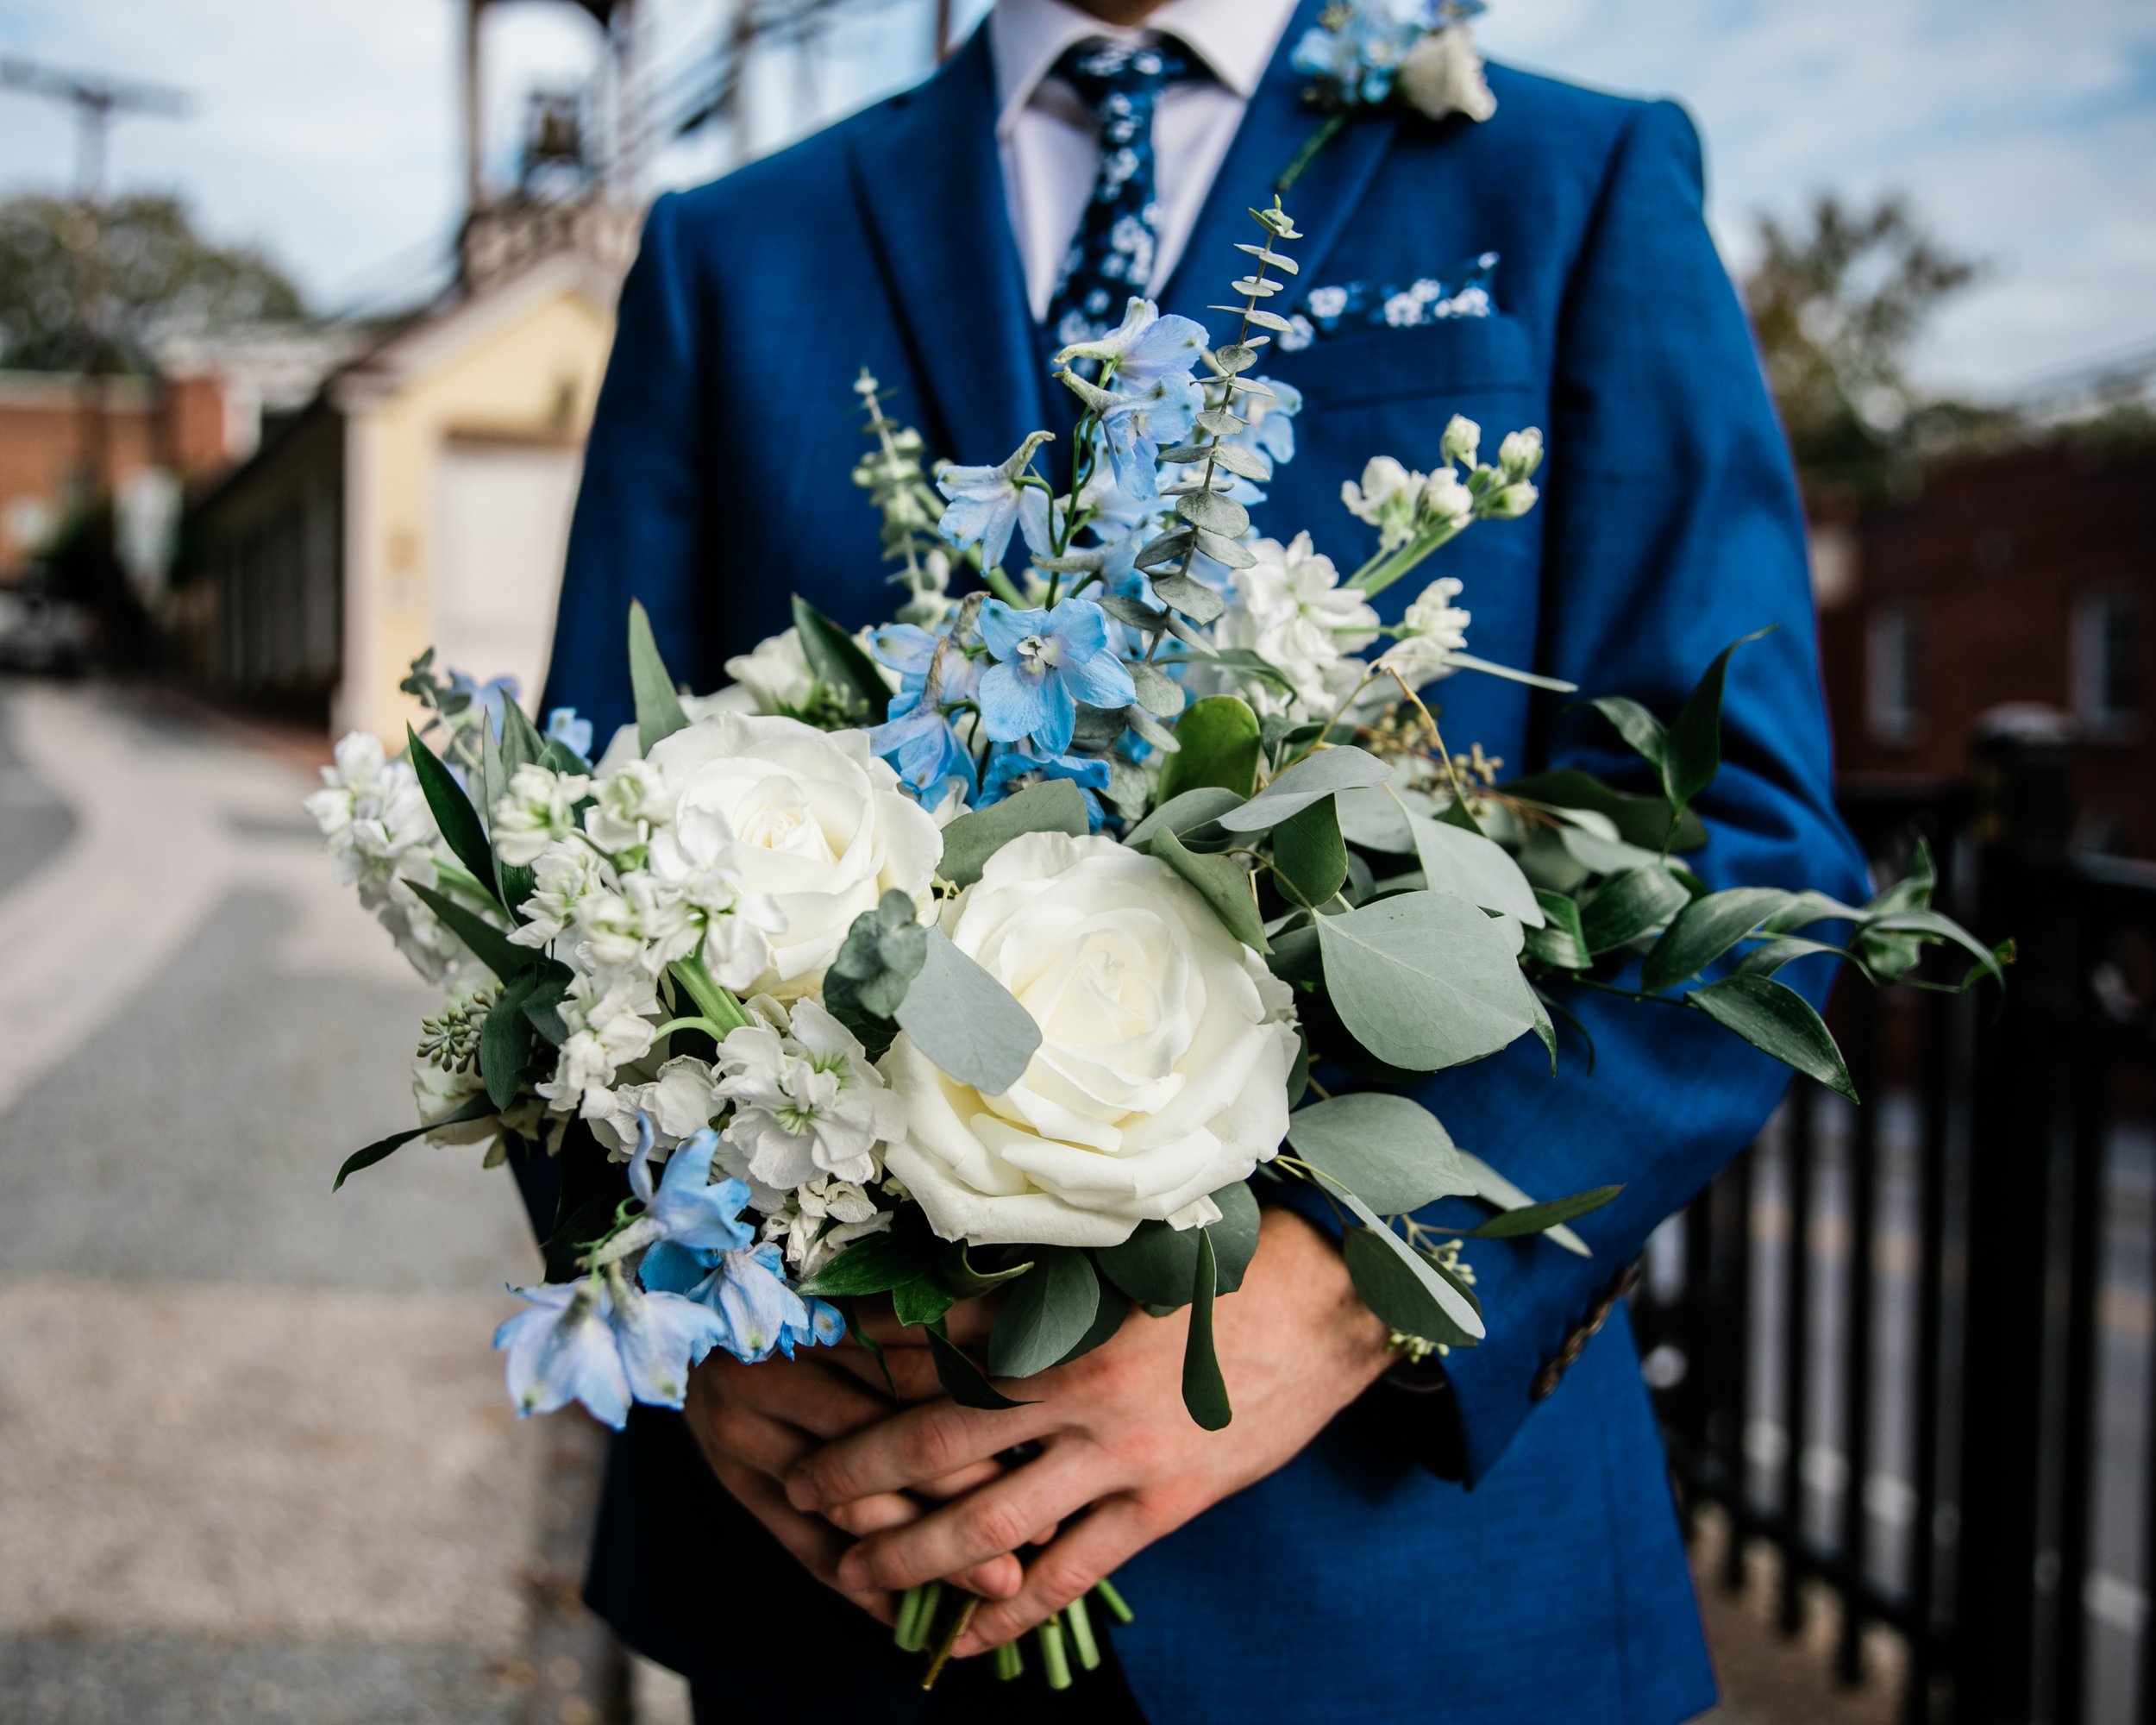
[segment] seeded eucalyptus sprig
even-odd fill
[[[1237,476],[1259,481],[1269,476],[1261,459],[1225,441],[1250,423],[1234,411],[1241,396],[1271,394],[1265,385],[1241,375],[1257,361],[1257,349],[1272,338],[1252,329],[1286,331],[1289,324],[1262,304],[1284,285],[1268,276],[1273,268],[1291,276],[1298,268],[1276,246],[1301,236],[1276,198],[1271,210],[1250,211],[1265,235],[1262,244],[1238,243],[1238,249],[1257,259],[1254,267],[1230,285],[1243,304],[1207,307],[1242,315],[1235,341],[1206,355],[1215,377],[1191,440],[1160,452],[1162,461],[1200,468],[1194,478],[1163,491],[1175,497],[1181,524],[1155,539],[1138,554],[1137,563],[1150,574],[1154,596],[1172,612],[1200,626],[1216,619],[1225,607],[1219,595],[1190,573],[1200,551],[1230,569],[1247,568],[1256,560],[1239,540],[1250,525],[1246,510],[1227,493]],[[1147,658],[1156,653],[1165,631],[1153,635]]]

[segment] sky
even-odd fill
[[[1708,150],[1710,221],[1733,269],[1748,260],[1756,213],[1796,216],[1816,194],[1906,192],[1946,244],[1986,264],[1985,277],[1942,315],[1921,355],[1921,370],[1940,387],[2010,395],[2080,366],[2156,342],[2156,5],[2134,0],[1495,0],[1476,31],[1491,57],[1601,88],[1679,99],[1700,123]],[[380,306],[411,292],[445,257],[461,198],[458,111],[461,0],[3,0],[0,53],[179,86],[194,97],[189,118],[125,121],[112,139],[112,186],[183,192],[214,236],[261,245],[326,309]],[[746,145],[757,151],[916,78],[929,64],[930,0],[897,0],[835,28],[816,62],[781,51],[760,66],[749,103]],[[596,28],[573,6],[526,1],[492,8],[486,27],[489,161],[506,172],[525,88],[580,80],[599,53]],[[0,91],[0,191],[63,189],[74,174],[74,124],[60,109]],[[647,66],[687,69],[723,27],[727,0],[643,0]],[[718,127],[667,152],[654,166],[660,184],[684,184],[716,173],[741,141]],[[962,22],[986,9],[960,0]]]

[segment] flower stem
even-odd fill
[[[1018,609],[1025,609],[1025,600],[1001,568],[998,567],[981,571],[982,581],[1004,602]]]
[[[1048,1684],[1052,1690],[1068,1690],[1073,1683],[1062,1625],[1059,1616],[1052,1616],[1039,1628],[1038,1634]]]
[[[672,962],[669,971],[687,992],[705,1019],[724,1028],[717,1039],[723,1039],[724,1032],[755,1023],[736,997],[711,975],[700,954],[693,952]]]
[[[1275,183],[1275,195],[1283,196],[1290,190],[1316,157],[1344,127],[1348,114],[1344,109],[1331,113],[1305,142]]]
[[[1097,1669],[1102,1662],[1102,1658],[1083,1595],[1072,1601],[1065,1609],[1073,1645],[1077,1653],[1081,1667],[1088,1671]]]
[[[1104,1578],[1095,1584],[1094,1590],[1106,1605],[1119,1625],[1128,1625],[1135,1620],[1135,1614],[1110,1579]]]
[[[1000,1644],[995,1650],[994,1656],[996,1675],[1000,1681],[1012,1682],[1023,1673],[1024,1659],[1020,1644],[1015,1641]]]
[[[920,1684],[921,1690],[926,1691],[931,1689],[950,1658],[956,1645],[969,1625],[981,1603],[980,1596],[969,1594],[937,1644]]]

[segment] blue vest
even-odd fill
[[[1723,771],[1700,806],[1714,837],[1692,861],[1714,887],[1739,881],[1860,893],[1861,862],[1833,811],[1800,506],[1742,314],[1702,221],[1700,145],[1684,114],[1491,66],[1497,113],[1483,124],[1386,115],[1352,121],[1294,189],[1299,286],[1409,282],[1495,251],[1494,316],[1339,330],[1260,367],[1305,392],[1298,452],[1256,516],[1262,530],[1308,529],[1344,568],[1373,549],[1338,491],[1376,453],[1429,469],[1449,416],[1547,432],[1544,504],[1524,521],[1481,526],[1380,602],[1394,616],[1431,574],[1463,577],[1476,654],[1673,711],[1720,647],[1771,623],[1730,672]],[[1622,1198],[1579,1223],[1591,1261],[1537,1241],[1480,1243],[1471,1254],[1491,1322],[1489,1340],[1446,1361],[1468,1477],[1441,1480],[1415,1460],[1426,1402],[1381,1383],[1287,1467],[1156,1544],[1118,1574],[1139,1616],[1115,1640],[1134,1692],[1154,1725],[1250,1720],[1664,1725],[1705,1709],[1714,1692],[1656,1431],[1621,1311],[1545,1401],[1532,1393],[1537,1373],[1654,1229],[1748,1141],[1781,1096],[1785,1071],[1695,1016],[1590,995],[1567,1002],[1595,1040],[1595,1071],[1568,1030],[1556,1078],[1533,1040],[1422,1088],[1452,1135],[1540,1198],[1622,1182]],[[630,716],[623,624],[632,596],[645,602],[675,674],[702,690],[723,681],[722,662],[783,628],[794,590],[851,627],[890,613],[874,517],[846,478],[863,447],[851,384],[866,364],[937,454],[969,463],[1000,461],[1033,425],[1062,423],[1004,210],[985,31],[928,83],[716,184],[659,201],[627,285],[572,537],[547,702],[573,704],[608,731]],[[909,1718],[876,1629],[799,1571],[704,1471],[677,1415],[641,1410],[617,1446],[588,1596],[629,1642],[736,1700],[743,1717]],[[1253,206],[1314,125],[1284,46],[1252,103],[1163,304],[1202,321],[1238,267]],[[1602,721],[1510,683],[1463,674],[1438,686],[1449,742],[1478,741],[1514,773],[1572,764],[1651,790]],[[1283,41],[1291,46],[1319,9],[1306,0]]]

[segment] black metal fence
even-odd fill
[[[1634,1310],[1683,1504],[1718,1503],[1731,1523],[1726,1583],[1741,1584],[1748,1551],[1764,1542],[1779,1556],[1783,1628],[1801,1628],[1804,1584],[1824,1583],[1839,1600],[1839,1674],[1862,1682],[1866,1629],[1884,1625],[1907,1648],[1903,1718],[1913,1725],[2111,1725],[2156,1718],[2156,867],[2077,856],[2069,850],[2068,755],[2061,743],[2002,737],[1987,745],[1973,784],[1922,796],[1849,788],[1846,810],[1884,871],[1898,869],[1916,835],[1929,839],[1942,872],[1940,902],[1990,939],[2012,932],[2021,951],[2006,994],[1875,994],[1846,980],[1831,1010],[1863,1107],[1803,1082],[1760,1142],[1657,1239]]]

